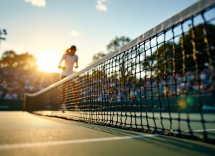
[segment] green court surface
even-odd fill
[[[60,155],[87,156],[92,156],[137,155],[175,155],[173,156],[182,155],[214,155],[215,151],[215,145],[197,141],[190,140],[145,133],[143,133],[125,130],[79,122],[57,118],[36,115],[25,112],[0,112],[0,156],[7,155]]]

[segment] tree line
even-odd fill
[[[215,68],[214,67],[215,55],[215,40],[214,36],[215,32],[215,26],[212,24],[203,25],[205,24],[200,24],[194,27],[190,27],[189,30],[181,35],[177,41],[174,37],[168,41],[163,40],[160,44],[155,43],[155,49],[150,46],[150,40],[146,41],[148,46],[145,45],[129,53],[131,54],[129,55],[126,54],[130,52],[123,52],[121,55],[119,60],[115,56],[115,61],[117,62],[119,69],[117,74],[113,73],[108,73],[107,67],[103,64],[102,67],[96,67],[93,73],[93,77],[96,78],[105,76],[114,79],[116,78],[122,81],[130,82],[136,78],[135,75],[132,75],[137,68],[135,66],[135,62],[130,59],[132,55],[137,56],[136,60],[137,59],[141,59],[139,71],[145,72],[144,74],[147,78],[151,76],[156,77],[164,77],[170,75],[174,75],[177,73],[182,73],[184,74],[188,71],[195,71],[199,72],[209,65],[212,65],[211,69]],[[131,40],[127,37],[117,37],[107,45],[107,53],[101,52],[98,53],[93,56],[93,62],[105,56],[109,53],[113,51]]]
[[[37,62],[36,58],[32,55],[26,52],[27,53],[22,54],[18,54],[14,51],[10,50],[11,51],[5,51],[2,56],[0,62],[0,66],[2,69],[5,68],[11,68],[25,70],[36,70],[38,69]]]

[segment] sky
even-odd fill
[[[101,51],[106,52],[106,45],[117,36],[119,37],[124,36],[134,39],[143,33],[150,29],[187,7],[196,2],[198,0],[0,0],[0,30],[6,29],[9,35],[1,37],[6,37],[6,41],[1,41],[0,48],[0,56],[5,51],[12,50],[19,54],[27,52],[34,55],[38,62],[39,70],[53,72],[61,72],[57,67],[60,60],[66,49],[75,44],[78,50],[76,53],[79,58],[79,66],[78,71],[83,69],[91,63],[93,55]]]

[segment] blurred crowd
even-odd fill
[[[176,74],[176,76],[168,76],[165,78],[158,78],[142,80],[135,83],[132,82],[128,83],[124,83],[117,79],[109,79],[101,80],[93,79],[93,85],[98,87],[88,87],[80,92],[83,102],[87,100],[87,97],[91,96],[92,100],[98,101],[107,100],[111,100],[115,102],[119,102],[123,100],[126,101],[132,101],[136,96],[136,100],[140,100],[140,97],[145,97],[150,98],[148,97],[156,98],[160,97],[160,98],[164,97],[168,94],[169,97],[174,97],[178,96],[182,97],[186,94],[196,94],[200,93],[203,94],[207,94],[211,93],[212,87],[211,73],[207,67],[198,74],[194,71],[188,71],[184,74]],[[213,71],[213,72],[215,76],[215,71]],[[198,79],[199,76],[199,81]]]
[[[79,96],[82,100],[80,101],[86,101],[88,97],[92,100],[100,101],[105,100],[112,100],[116,102],[120,102],[121,100],[130,101],[137,97],[136,100],[141,99],[138,97],[154,97],[152,98],[164,97],[168,94],[169,97],[174,97],[178,95],[183,96],[187,93],[191,94],[195,94],[198,92],[205,93],[209,93],[212,89],[212,81],[210,77],[211,73],[208,68],[203,69],[199,75],[194,71],[189,71],[185,74],[176,74],[176,76],[168,76],[165,78],[159,78],[149,79],[139,81],[126,83],[120,82],[120,80],[115,78],[108,78],[100,80],[98,79],[93,79],[93,85],[86,86],[87,83],[82,79],[83,82],[81,82],[77,85],[83,86],[79,92]],[[50,73],[36,72],[31,73],[24,70],[12,69],[0,69],[0,99],[4,99],[23,100],[24,96],[24,93],[34,93],[43,89],[56,82],[60,80],[59,78],[59,74],[54,73]]]
[[[21,70],[10,68],[2,69],[0,69],[0,99],[17,100],[23,100],[24,96],[24,93],[33,93],[39,91],[52,84],[58,81],[59,81],[59,74],[51,73],[37,72],[33,72],[22,70]]]

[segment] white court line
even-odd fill
[[[9,149],[22,148],[34,147],[43,146],[48,146],[59,145],[68,144],[85,143],[93,142],[110,141],[119,140],[132,139],[145,138],[161,136],[161,135],[156,134],[152,134],[150,135],[145,135],[127,136],[117,137],[99,138],[89,139],[73,140],[55,141],[44,142],[30,143],[12,144],[10,144],[0,145],[0,150],[5,150]],[[205,130],[195,130],[192,132],[202,132]],[[206,131],[215,131],[215,129],[206,129]],[[189,131],[185,132],[183,133],[189,133],[187,132]],[[175,134],[177,133],[179,132],[175,132]]]
[[[193,133],[198,132],[196,133],[201,132],[205,132],[203,131],[205,130],[194,130],[191,132],[195,132]],[[215,131],[215,129],[206,129],[205,131],[211,131]],[[180,132],[182,133],[189,133],[189,131],[182,131],[184,132]],[[173,132],[174,134],[178,134],[179,132]]]
[[[205,130],[193,130],[193,132],[202,132]],[[215,131],[215,129],[206,129],[205,131]],[[187,132],[188,132],[188,131],[187,130]]]
[[[43,142],[31,143],[12,144],[10,144],[0,145],[0,150],[5,150],[9,149],[22,148],[33,147],[44,146],[48,146],[59,145],[68,144],[85,143],[93,142],[108,141],[120,140],[131,139],[146,138],[159,136],[161,136],[157,134],[153,134],[151,135],[144,135],[128,136],[116,137],[100,138],[89,139],[73,140],[56,141]]]

